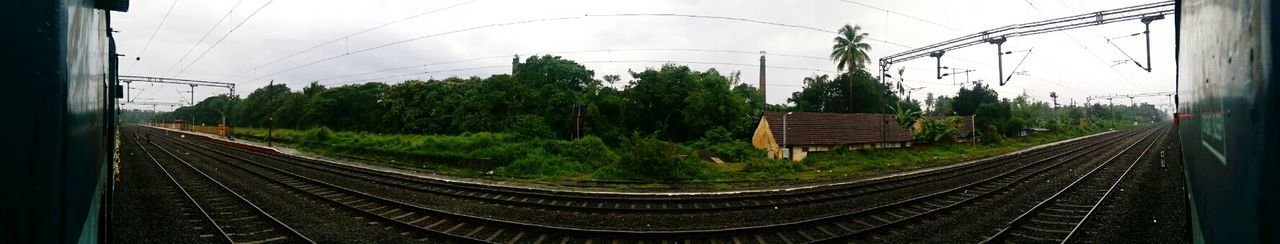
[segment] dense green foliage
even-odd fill
[[[914,134],[914,139],[919,142],[930,144],[944,144],[950,141],[951,138],[959,135],[959,130],[955,127],[960,123],[958,117],[948,117],[945,119],[924,119],[920,121],[921,128],[919,132]]]

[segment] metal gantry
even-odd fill
[[[1027,23],[1010,25],[963,36],[942,42],[886,56],[879,60],[881,81],[885,77],[893,64],[908,61],[919,58],[930,57],[937,59],[938,80],[942,77],[941,59],[946,52],[980,44],[995,44],[997,49],[998,75],[1000,85],[1004,85],[1008,81],[1003,74],[1002,56],[1011,52],[1004,52],[1002,46],[1009,38],[1034,35],[1133,20],[1139,20],[1148,25],[1147,30],[1142,33],[1149,33],[1149,22],[1162,19],[1164,15],[1173,14],[1175,5],[1173,1],[1152,3],[1065,17]],[[1150,71],[1150,60],[1145,68],[1139,64],[1144,70]],[[1148,34],[1148,57],[1150,47]]]
[[[191,89],[190,91],[191,97],[190,103],[192,105],[196,104],[196,100],[194,98],[194,89],[199,86],[203,86],[225,88],[229,90],[228,96],[234,96],[236,84],[232,83],[184,79],[157,77],[135,76],[129,76],[121,75],[118,80],[125,83],[127,87],[126,90],[133,88],[127,86],[130,86],[132,82],[141,82],[167,84],[189,85]],[[230,132],[234,132],[234,128],[231,124],[230,119],[226,119],[225,123]],[[138,104],[129,99],[126,99],[126,102]],[[229,111],[231,106],[228,102],[226,110]],[[228,133],[227,135],[229,138],[232,133]]]
[[[1134,103],[1132,99],[1140,97],[1145,97],[1166,96],[1171,98],[1177,93],[1173,92],[1150,92],[1148,93],[1124,94],[1100,95],[1096,95],[1087,97],[1087,101],[1106,99],[1110,102],[1112,99],[1119,98],[1129,98],[1131,101],[1131,105]]]

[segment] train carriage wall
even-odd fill
[[[4,141],[0,157],[4,157],[0,178],[5,193],[0,209],[0,243],[41,243],[102,242],[109,233],[104,220],[108,210],[110,179],[108,171],[114,158],[115,122],[113,97],[117,95],[114,48],[109,29],[110,11],[125,11],[129,2],[123,0],[33,0],[29,1],[0,1],[0,15],[5,27],[0,42],[4,48],[0,57],[0,67],[6,75],[0,95],[6,110],[0,140]]]
[[[1177,79],[1178,129],[1187,179],[1193,239],[1197,242],[1224,243],[1280,243],[1280,215],[1280,192],[1273,188],[1280,185],[1280,169],[1277,155],[1280,150],[1280,109],[1276,98],[1280,93],[1277,77],[1275,39],[1277,23],[1275,17],[1277,2],[1265,0],[1178,0],[1177,30]]]

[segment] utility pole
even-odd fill
[[[976,147],[977,138],[976,133],[977,133],[976,126],[976,114],[971,116],[972,120],[971,127],[972,131],[971,132],[973,138],[971,140],[973,144],[972,145]]]
[[[268,119],[269,128],[268,131],[268,138],[267,136],[268,147],[272,147],[273,132],[274,124],[273,117],[269,116]],[[274,84],[274,80],[271,80],[268,86],[269,87],[273,86]]]
[[[274,122],[273,117],[268,117],[269,128],[268,133],[267,141],[268,143],[268,147],[272,147],[273,135]]]
[[[989,39],[986,42],[997,45],[998,69],[998,80],[1000,85],[1003,86],[1006,82],[1003,75],[1003,65],[1002,58],[1005,54],[1002,50],[1002,44],[1008,40],[1002,36],[1001,37]]]
[[[196,102],[194,99],[194,88],[198,85],[192,84],[190,84],[191,90],[191,100],[190,100],[192,105],[194,106]]]

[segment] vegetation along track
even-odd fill
[[[928,215],[961,206],[1005,189],[1074,159],[1107,147],[1108,143],[1089,143],[1055,154],[987,179],[958,187],[890,204],[854,212],[842,213],[790,223],[727,229],[684,231],[622,231],[569,228],[512,222],[440,211],[393,200],[312,179],[217,150],[184,142],[184,146],[193,148],[196,152],[221,159],[231,165],[291,188],[371,216],[377,219],[433,236],[442,236],[469,241],[496,242],[565,242],[574,243],[619,241],[625,243],[641,240],[682,240],[693,243],[735,242],[758,243],[787,243],[835,240],[894,226]],[[1143,130],[1131,130],[1124,133],[1117,133],[1113,138],[1123,138]],[[1123,140],[1105,140],[1104,142],[1117,143]]]
[[[199,213],[211,224],[224,241],[231,243],[315,243],[306,237],[261,209],[237,193],[193,166],[180,157],[152,142],[148,143],[171,157],[182,167],[166,167],[140,142],[134,140],[143,151],[179,189],[194,206]]]
[[[1029,158],[1046,157],[1085,145],[1100,143],[1120,137],[1119,132],[1074,141],[1050,147],[1034,149],[1027,152],[998,156],[963,165],[920,173],[844,184],[835,184],[792,190],[763,191],[738,194],[604,194],[565,192],[480,185],[411,176],[395,173],[286,155],[265,153],[218,145],[218,149],[254,159],[261,158],[269,161],[345,177],[360,179],[384,185],[422,192],[517,206],[602,212],[691,212],[759,208],[772,208],[844,199],[913,187],[977,173],[989,174],[1005,170]]]
[[[1041,201],[1035,206],[1012,221],[999,232],[987,239],[983,243],[1002,242],[1054,242],[1065,243],[1075,236],[1080,227],[1098,208],[1143,158],[1150,149],[1159,142],[1160,136],[1147,136],[1146,138],[1125,148],[1123,152],[1112,157],[1051,196]],[[1170,127],[1164,125],[1154,134],[1161,135]],[[1146,146],[1139,146],[1146,141]]]

